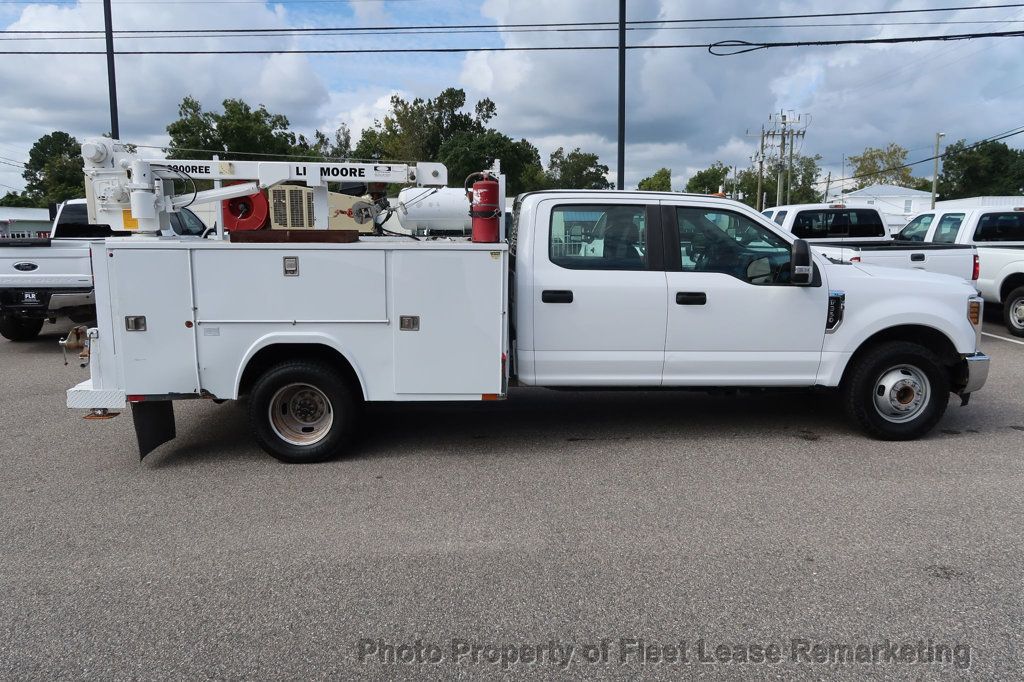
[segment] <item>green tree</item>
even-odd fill
[[[954,199],[973,196],[992,195],[1015,195],[1024,193],[1024,151],[1011,149],[1004,142],[989,142],[970,149],[964,139],[948,146],[939,178],[939,193],[943,199]]]
[[[289,122],[286,116],[269,112],[263,104],[255,109],[241,99],[227,99],[222,102],[223,112],[204,111],[200,103],[188,95],[179,106],[179,118],[167,126],[171,149],[167,155],[171,158],[211,158],[214,153],[230,154],[231,158],[252,159],[264,159],[269,155],[283,157],[293,153],[298,141],[295,134],[289,130]]]
[[[449,183],[456,185],[470,174],[490,167],[496,159],[500,159],[502,172],[506,175],[506,193],[511,196],[542,188],[544,184],[543,171],[538,150],[525,139],[516,141],[492,128],[481,133],[463,132],[457,134],[441,146],[437,159],[447,166],[449,174]]]
[[[599,162],[598,154],[583,152],[579,147],[566,154],[564,148],[560,147],[550,154],[548,166],[546,173],[547,185],[552,188],[565,189],[610,189],[614,186],[607,179],[609,167]]]
[[[644,191],[654,191],[671,192],[671,169],[662,167],[651,176],[641,180],[638,185],[638,189]]]
[[[21,193],[9,191],[0,199],[0,206],[9,207],[21,207],[25,208],[40,207],[37,201],[26,193],[22,192]]]
[[[357,158],[384,158],[414,161],[430,161],[438,159],[442,146],[457,136],[465,133],[480,134],[486,130],[486,125],[496,114],[496,106],[487,98],[476,103],[472,113],[464,111],[466,100],[464,89],[448,88],[432,99],[415,98],[409,102],[397,95],[392,95],[389,112],[382,121],[376,121],[373,126],[363,131],[354,153]]]
[[[730,168],[720,161],[716,161],[708,168],[697,172],[688,180],[685,191],[690,193],[713,194],[719,192],[720,188],[726,185],[726,179],[730,172]]]
[[[878,148],[866,148],[862,154],[850,157],[853,166],[851,175],[858,178],[856,185],[859,189],[875,184],[886,184],[909,188],[913,188],[916,182],[909,167],[905,167],[908,151],[897,143],[890,143],[886,147]]]
[[[42,206],[84,196],[83,160],[81,156],[80,143],[71,135],[61,130],[40,137],[30,150],[23,174],[26,184],[25,193],[36,206]]]

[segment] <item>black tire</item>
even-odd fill
[[[29,341],[36,338],[40,332],[44,322],[44,319],[18,318],[7,317],[0,319],[0,335],[11,341],[18,342]]]
[[[1003,312],[1004,323],[1008,331],[1013,335],[1019,337],[1024,337],[1024,287],[1018,287],[1009,293],[1004,301]]]
[[[933,352],[915,343],[895,341],[880,344],[866,351],[850,369],[842,387],[844,407],[849,416],[870,436],[883,440],[913,440],[929,432],[943,416],[949,401],[950,381],[948,373]],[[883,410],[890,410],[888,418],[883,414]]]
[[[342,454],[352,439],[360,402],[355,389],[340,371],[326,362],[305,360],[291,360],[272,366],[257,379],[250,393],[249,406],[249,421],[261,447],[278,460],[289,463],[312,463],[325,461]]]

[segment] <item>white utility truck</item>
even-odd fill
[[[979,351],[982,302],[971,285],[949,276],[829,261],[742,203],[706,196],[665,193],[573,190],[526,193],[517,198],[507,236],[492,244],[451,238],[365,237],[351,243],[241,243],[161,237],[111,238],[93,252],[98,321],[87,333],[91,377],[68,391],[67,404],[106,417],[130,403],[142,456],[174,436],[173,400],[248,398],[249,419],[258,442],[273,456],[289,462],[317,462],[344,452],[365,401],[482,401],[502,399],[511,386],[583,388],[841,387],[847,411],[868,434],[883,439],[913,439],[926,433],[939,421],[953,392],[965,403],[986,381],[990,359]],[[440,164],[399,165],[176,161],[172,172],[104,138],[84,145],[91,220],[130,210],[141,231],[156,231],[180,205],[284,181],[304,180],[320,192],[324,177],[371,173],[381,182],[444,186],[447,172]],[[258,181],[182,197],[167,193],[175,171],[209,179]],[[504,220],[501,207],[481,213]]]
[[[0,239],[0,336],[12,341],[29,341],[39,334],[45,321],[55,322],[58,317],[66,317],[75,322],[88,322],[96,320],[90,258],[90,245],[118,232],[128,235],[119,219],[113,226],[89,224],[86,199],[73,199],[58,206],[49,238]],[[182,209],[170,219],[170,234],[199,236],[206,228],[189,209]]]
[[[1018,337],[1024,337],[1024,206],[1013,208],[996,207],[965,209],[946,208],[922,213],[911,220],[900,234],[900,239],[934,245],[969,245],[977,248],[979,265],[976,277],[978,290],[987,303],[1002,307],[1005,324],[1009,332]]]
[[[770,217],[785,230],[798,238],[808,241],[815,250],[832,259],[890,267],[915,269],[951,275],[970,281],[976,276],[977,252],[971,245],[906,243],[891,237],[882,216],[874,207],[852,207],[841,204],[803,204],[777,207],[771,210]]]

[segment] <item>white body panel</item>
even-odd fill
[[[502,362],[505,346],[507,251],[504,245],[374,239],[352,244],[235,244],[217,241],[134,237],[108,240],[94,264],[104,272],[97,279],[99,309],[106,313],[98,324],[99,341],[93,343],[92,384],[76,388],[76,401],[84,390],[117,390],[129,395],[236,398],[244,368],[260,350],[274,344],[317,344],[336,350],[352,364],[367,400],[465,400],[503,392]],[[146,331],[127,331],[125,316],[145,315]],[[418,316],[419,330],[399,330],[400,316]],[[298,276],[285,275],[284,258],[298,258]]]

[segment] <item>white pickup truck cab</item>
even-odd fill
[[[998,208],[944,209],[922,213],[912,219],[900,234],[902,240],[942,245],[957,244],[977,247],[979,263],[976,279],[979,292],[988,304],[1002,306],[1004,321],[1009,332],[1018,337],[1024,337],[1024,206],[1013,209]]]
[[[950,275],[969,281],[975,273],[976,252],[970,245],[946,244],[906,243],[892,238],[882,216],[876,209],[868,207],[850,207],[840,204],[806,204],[777,207],[771,210],[772,219],[786,231],[809,242],[815,250],[832,259],[890,267],[914,269]]]
[[[77,323],[96,320],[90,256],[91,243],[101,243],[105,237],[115,233],[110,226],[89,224],[86,199],[72,199],[58,206],[49,238],[0,240],[0,336],[12,341],[29,341],[39,334],[46,320],[53,322],[59,317],[66,317]],[[168,233],[198,236],[206,229],[201,220],[186,208],[173,215]]]
[[[929,273],[831,261],[744,204],[714,197],[663,193],[599,191],[543,191],[519,196],[506,242],[476,243],[462,239],[420,240],[362,236],[353,244],[276,243],[260,244],[166,238],[109,239],[93,252],[99,322],[89,333],[91,378],[68,391],[68,406],[101,412],[131,405],[142,455],[175,436],[172,400],[248,398],[250,420],[257,440],[271,455],[288,462],[320,461],[345,451],[364,401],[496,400],[517,386],[592,388],[824,387],[841,389],[846,411],[870,436],[886,439],[912,439],[927,433],[942,417],[952,392],[966,399],[986,382],[989,360],[979,349],[982,301],[967,282]]]

